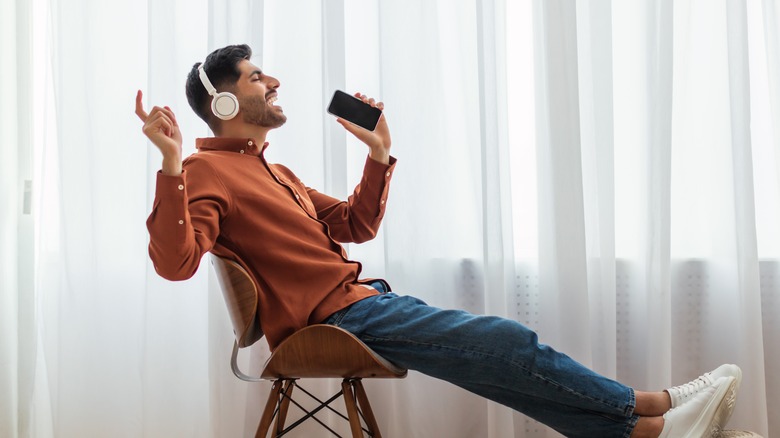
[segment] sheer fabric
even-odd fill
[[[170,105],[184,132],[185,155],[194,152],[194,138],[210,134],[188,107],[182,86],[189,68],[218,46],[246,42],[254,48],[253,62],[280,80],[279,101],[289,121],[269,137],[268,161],[284,163],[312,187],[344,198],[358,181],[366,151],[324,112],[333,90],[359,91],[384,101],[398,164],[382,231],[371,243],[348,246],[350,257],[363,261],[366,276],[385,277],[397,293],[415,295],[435,305],[509,317],[534,328],[543,340],[599,372],[640,389],[659,389],[691,379],[725,361],[740,364],[746,376],[731,426],[751,429],[770,437],[780,433],[780,420],[768,417],[767,406],[780,403],[780,381],[768,371],[780,368],[780,352],[768,347],[780,342],[780,113],[780,11],[773,1],[646,0],[642,2],[461,0],[379,2],[359,0],[249,1],[185,0],[100,2],[95,0],[2,0],[3,60],[0,84],[17,92],[2,100],[0,179],[0,286],[0,436],[251,436],[269,385],[242,383],[229,372],[232,332],[216,281],[206,261],[192,280],[174,284],[157,277],[147,257],[145,219],[151,207],[160,154],[143,136],[132,106],[136,89],[144,89],[146,105]],[[449,385],[412,372],[404,381],[366,383],[385,436],[543,437],[556,435],[531,419]],[[269,352],[262,342],[241,354],[241,368],[258,372]],[[327,436],[314,423],[301,436]],[[312,387],[321,393],[339,382],[319,382]],[[338,430],[349,430],[335,418],[324,416]]]

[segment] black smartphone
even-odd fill
[[[363,102],[363,101],[340,90],[336,90],[327,110],[331,114],[344,119],[352,123],[370,131],[374,130],[382,114],[381,110]]]

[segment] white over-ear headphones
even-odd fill
[[[235,117],[239,109],[239,102],[235,95],[229,92],[217,92],[215,88],[210,81],[204,69],[204,64],[202,64],[198,67],[199,75],[201,81],[208,92],[213,98],[211,104],[211,108],[214,115],[220,119],[225,120],[229,120]]]

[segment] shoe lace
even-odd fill
[[[710,385],[712,381],[708,373],[705,374],[690,382],[682,385],[676,386],[671,389],[677,392],[681,397],[686,398],[694,394],[698,393],[701,389]]]

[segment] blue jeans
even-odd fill
[[[481,396],[507,406],[541,422],[570,437],[629,437],[638,419],[633,413],[636,396],[631,388],[595,373],[567,356],[539,343],[536,333],[517,322],[499,317],[473,315],[464,311],[437,309],[412,296],[399,296],[393,293],[383,293],[362,300],[331,315],[324,323],[338,326],[354,334],[380,355],[399,366],[447,381]],[[374,287],[383,292],[381,283],[374,283]]]

